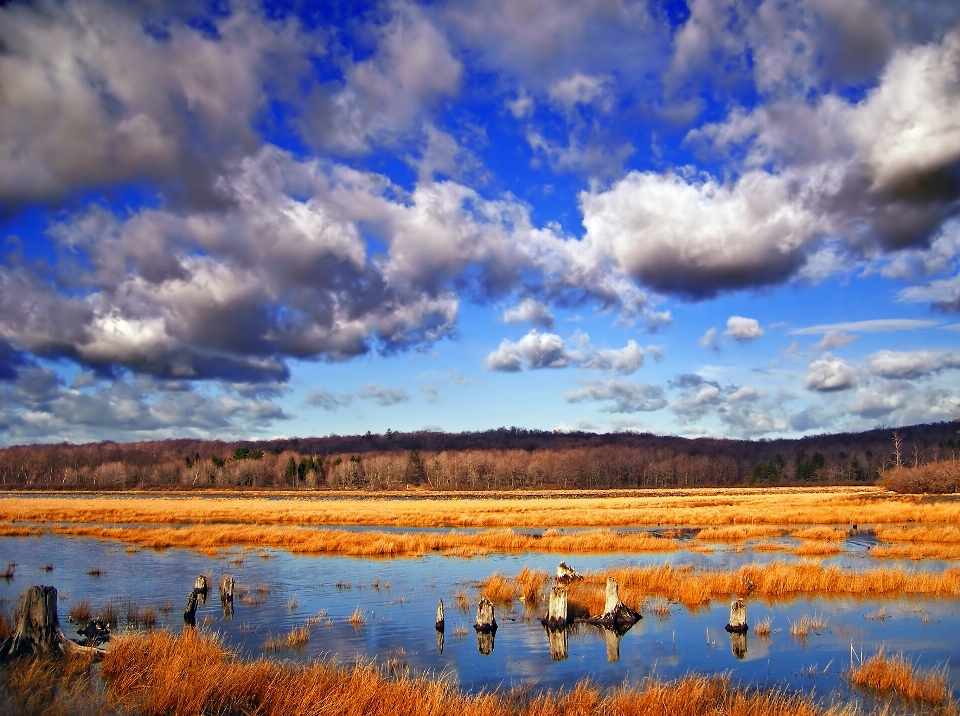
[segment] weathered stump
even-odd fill
[[[0,645],[0,662],[30,654],[44,654],[63,656],[75,646],[62,632],[59,622],[57,608],[57,590],[52,586],[31,586],[22,594],[18,610],[19,618],[15,632]]]
[[[476,622],[474,626],[475,630],[479,633],[488,633],[495,632],[498,627],[495,619],[493,606],[492,602],[485,598],[480,598],[478,605]]]
[[[560,661],[568,658],[568,632],[565,628],[555,629],[550,627],[546,628],[548,639],[551,659],[555,661]]]
[[[747,636],[746,631],[730,632],[731,644],[731,649],[733,654],[736,658],[741,660],[745,658],[748,649]]]
[[[582,580],[583,579],[582,575],[563,561],[562,561],[556,570],[555,580],[559,584],[565,584],[570,582]]]
[[[200,575],[195,581],[194,586],[189,596],[184,609],[184,623],[192,627],[196,625],[196,612],[197,606],[205,604],[208,588],[207,580],[204,575]]]
[[[568,593],[566,588],[561,586],[556,586],[550,590],[547,616],[540,620],[542,624],[552,629],[562,629],[568,624]]]
[[[198,601],[201,606],[205,604],[209,590],[209,586],[205,575],[201,575],[195,580],[194,591],[198,596]]]
[[[611,577],[607,580],[606,589],[606,595],[604,611],[602,615],[591,617],[585,620],[588,623],[617,631],[622,634],[628,630],[643,617],[640,613],[626,606],[619,600],[618,585],[615,579]]]
[[[228,574],[221,579],[219,585],[219,593],[224,619],[228,621],[232,620],[234,604],[234,592],[235,582],[233,576]]]
[[[746,609],[746,604],[743,599],[737,598],[731,603],[730,612],[730,619],[725,628],[728,632],[735,633],[745,633],[748,629]]]
[[[443,632],[445,627],[445,621],[443,604],[442,599],[438,600],[438,605],[435,624],[435,629],[439,632]]]

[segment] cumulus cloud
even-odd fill
[[[848,390],[856,385],[857,381],[856,372],[854,368],[840,359],[828,355],[823,358],[814,361],[809,364],[807,374],[804,381],[804,387],[809,390],[828,392]]]
[[[727,321],[727,329],[724,334],[731,337],[739,341],[749,341],[763,336],[764,332],[756,319],[742,317],[740,316],[731,316]]]
[[[0,8],[0,83],[4,88],[0,101],[0,202],[47,201],[65,196],[74,190],[150,178],[184,202],[207,205],[219,203],[214,184],[225,162],[254,150],[259,140],[253,124],[271,98],[279,98],[309,70],[308,56],[321,53],[316,41],[303,33],[295,21],[269,21],[245,6],[228,15],[206,17],[213,32],[204,32],[186,16],[167,18],[162,36],[151,32],[149,4],[117,4],[92,0],[74,0],[63,3],[12,4]]]
[[[565,395],[566,400],[570,403],[588,401],[613,401],[601,409],[605,412],[614,413],[627,413],[653,411],[661,409],[667,405],[661,388],[643,383],[637,383],[623,379],[613,379],[606,381],[590,381],[581,388],[568,391]]]
[[[402,389],[393,389],[382,386],[376,383],[371,383],[363,386],[357,390],[356,394],[360,399],[374,400],[379,406],[388,407],[400,403],[409,401],[410,397],[408,393]]]
[[[960,369],[960,355],[953,351],[899,351],[881,350],[869,357],[868,362],[868,368],[873,375],[894,379],[914,379],[937,373],[949,369]]]
[[[609,80],[605,78],[586,75],[578,72],[566,78],[557,81],[549,88],[549,95],[551,99],[569,109],[577,105],[586,105],[603,102],[608,91],[607,84]]]
[[[712,327],[707,329],[703,335],[699,340],[699,344],[704,347],[716,350],[717,346],[716,340],[718,332],[716,328]]]
[[[547,305],[529,297],[522,299],[517,305],[503,309],[502,319],[505,324],[519,324],[526,323],[536,325],[548,329],[552,328],[554,324],[554,318]]]
[[[634,373],[644,362],[644,351],[632,338],[622,349],[596,348],[590,344],[589,336],[578,332],[568,342],[558,335],[550,333],[542,333],[536,329],[532,330],[517,342],[505,338],[498,348],[487,356],[484,366],[489,370],[515,372],[522,369],[563,368],[571,365],[587,369],[594,369],[627,374]]]

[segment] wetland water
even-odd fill
[[[490,654],[482,654],[473,627],[477,598],[476,582],[498,571],[513,576],[526,566],[552,572],[562,559],[584,572],[615,566],[671,563],[733,568],[745,563],[797,559],[789,555],[720,546],[711,555],[687,551],[660,554],[590,556],[534,553],[465,559],[438,555],[381,560],[346,557],[293,555],[281,550],[228,550],[214,557],[179,549],[127,551],[125,543],[47,535],[40,537],[0,538],[0,565],[16,561],[14,578],[0,581],[2,608],[11,614],[22,591],[32,584],[53,584],[60,593],[60,620],[68,636],[77,636],[67,617],[71,605],[87,599],[96,614],[110,601],[119,609],[122,628],[127,603],[158,608],[158,628],[183,629],[182,610],[194,581],[201,572],[213,577],[209,598],[196,612],[198,628],[222,634],[226,643],[251,656],[261,656],[268,637],[282,636],[324,612],[324,618],[309,625],[310,639],[302,648],[283,648],[266,653],[272,658],[306,661],[322,656],[347,662],[366,657],[402,670],[435,672],[470,691],[503,686],[568,687],[585,677],[604,685],[634,684],[649,676],[670,680],[688,673],[728,673],[743,684],[774,685],[817,694],[819,698],[848,700],[852,696],[841,673],[849,669],[851,647],[867,656],[880,648],[903,653],[920,667],[945,666],[954,696],[960,694],[960,603],[955,599],[800,599],[789,602],[749,601],[746,644],[723,631],[730,611],[727,599],[692,612],[677,604],[664,619],[645,609],[643,619],[620,639],[609,642],[603,631],[582,624],[568,633],[567,658],[553,661],[547,635],[538,620],[546,605],[529,610],[518,601],[511,608],[497,607],[498,630]],[[903,563],[868,558],[869,539],[849,539],[844,554],[821,562],[855,570]],[[233,574],[240,590],[249,589],[247,600],[236,597],[232,619],[223,616],[216,586],[222,574]],[[823,616],[826,626],[801,641],[790,636],[790,623],[805,617]],[[438,598],[445,601],[446,627],[441,651],[433,626]],[[753,633],[754,622],[770,616],[773,633],[767,639]],[[943,569],[946,564],[927,561],[902,565],[914,569]],[[462,591],[470,598],[467,610],[458,610],[455,595]],[[355,628],[348,619],[359,608],[365,623]]]

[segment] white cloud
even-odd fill
[[[699,344],[704,347],[713,349],[717,349],[716,339],[718,331],[715,327],[708,328],[699,340]]]
[[[727,321],[727,329],[724,334],[741,341],[746,341],[755,339],[764,335],[764,332],[756,319],[749,318],[738,316],[731,316]]]
[[[517,342],[505,338],[498,348],[487,356],[484,366],[489,370],[513,372],[523,369],[562,368],[572,365],[585,369],[593,369],[628,374],[635,372],[644,363],[644,350],[632,339],[621,349],[594,348],[586,334],[578,333],[573,336],[569,343],[556,334],[542,333],[534,328]]]
[[[940,321],[925,319],[874,319],[870,320],[815,325],[807,327],[792,329],[787,332],[793,335],[810,335],[825,334],[831,331],[849,331],[859,333],[876,333],[918,330],[940,326]]]
[[[502,319],[504,323],[513,324],[528,323],[550,329],[554,324],[554,318],[551,314],[547,305],[529,297],[522,299],[517,305],[503,309]]]
[[[613,401],[601,409],[605,412],[614,413],[626,413],[654,411],[664,408],[667,404],[661,388],[643,383],[636,383],[623,379],[611,379],[607,381],[592,381],[585,384],[582,388],[569,391],[564,395],[567,402],[600,401]]]
[[[805,389],[823,392],[841,391],[849,389],[855,386],[857,382],[855,369],[842,360],[831,356],[828,354],[823,358],[810,362],[804,384]]]
[[[816,351],[822,351],[842,347],[858,340],[860,336],[852,336],[842,330],[836,329],[830,329],[825,332],[822,339],[818,342],[812,345],[811,348]]]
[[[550,87],[549,94],[552,100],[559,103],[568,109],[572,109],[576,105],[603,104],[607,94],[609,81],[607,78],[591,76],[577,72],[566,78],[557,81]]]
[[[899,351],[881,350],[869,357],[868,366],[872,374],[886,378],[899,379],[910,379],[919,378],[949,369],[960,369],[960,355],[953,351]]]

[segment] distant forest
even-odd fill
[[[867,432],[811,436],[800,439],[756,440],[695,439],[627,433],[605,434],[539,431],[514,428],[455,434],[433,432],[395,433],[235,442],[178,439],[133,443],[100,443],[16,446],[0,450],[0,485],[3,489],[260,488],[391,490],[414,486],[436,490],[466,490],[654,488],[818,483],[823,484],[872,483],[883,469],[896,465],[894,432],[900,437],[900,463],[906,466],[960,458],[960,438],[956,421],[890,429],[881,427]]]

